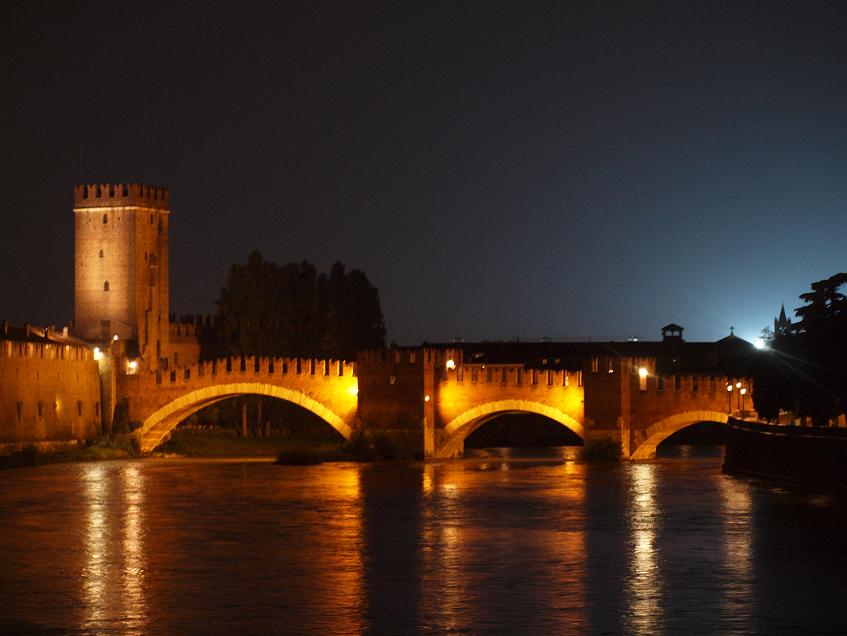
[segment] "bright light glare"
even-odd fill
[[[730,392],[734,389],[733,388],[732,384],[727,384],[726,389],[729,393]]]
[[[356,397],[358,394],[358,387],[356,386],[352,386],[348,388],[348,391],[351,396]]]
[[[761,350],[766,348],[766,343],[764,339],[760,337],[754,340],[754,344],[755,348]]]
[[[93,356],[95,361],[98,361],[102,359],[103,355],[101,351],[98,347],[95,347],[93,351]]]
[[[446,368],[451,370],[455,369],[456,365],[454,360],[449,358],[446,362]]]
[[[648,374],[648,370],[644,367],[640,367],[638,371],[639,376],[642,378],[646,378]]]
[[[137,371],[138,367],[138,363],[136,360],[132,360],[128,362],[128,369],[130,373],[134,373]]]
[[[118,341],[119,339],[118,335],[116,333],[113,337],[113,341]]]
[[[746,388],[742,388],[740,391],[741,395],[745,395],[747,393],[747,389]]]
[[[426,395],[424,399],[425,402],[429,402],[430,400],[430,396],[428,395]]]

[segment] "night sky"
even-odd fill
[[[0,317],[18,323],[65,324],[73,317],[73,186],[79,182],[143,182],[171,188],[171,309],[177,313],[210,313],[230,265],[255,248],[278,263],[307,259],[326,272],[335,258],[364,271],[380,291],[389,340],[404,344],[446,340],[658,337],[662,324],[680,323],[688,340],[715,340],[730,332],[752,340],[776,316],[783,301],[790,312],[810,283],[847,269],[847,9],[843,3],[439,2],[254,3],[42,2],[27,0],[5,6],[0,26],[2,223],[0,231]]]

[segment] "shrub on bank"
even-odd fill
[[[127,459],[139,455],[134,447],[133,440],[130,435],[115,435],[111,437],[101,437],[82,446],[64,448],[55,450],[41,451],[34,445],[27,445],[20,450],[10,454],[0,456],[0,469],[35,466],[56,463],[95,461],[122,459]]]
[[[587,462],[604,461],[616,461],[620,460],[622,453],[620,442],[610,439],[588,440],[583,447],[582,459]]]

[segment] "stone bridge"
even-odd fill
[[[421,449],[426,458],[461,457],[465,439],[480,426],[502,414],[529,413],[540,414],[570,429],[585,441],[608,439],[620,442],[625,457],[636,460],[654,458],[657,445],[674,433],[694,423],[705,421],[726,423],[730,412],[736,410],[738,392],[727,392],[727,384],[751,387],[749,380],[713,375],[656,375],[654,360],[617,357],[585,359],[582,369],[529,368],[518,364],[466,364],[450,350],[427,348],[407,348],[361,352],[356,363],[331,360],[236,357],[165,371],[118,375],[116,398],[126,400],[129,419],[139,425],[136,433],[143,451],[150,451],[160,444],[177,424],[196,411],[216,402],[240,395],[263,395],[295,403],[320,417],[347,439],[356,429],[368,433],[380,432]]]
[[[117,382],[117,398],[126,400],[129,420],[141,426],[136,432],[142,451],[147,452],[159,445],[174,427],[193,413],[216,402],[241,395],[257,395],[278,398],[298,405],[320,417],[347,439],[356,427],[358,385],[354,364],[341,361],[243,357],[234,357],[163,371],[119,375]]]

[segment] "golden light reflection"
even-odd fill
[[[656,488],[655,465],[647,464],[635,464],[631,466],[632,472],[630,525],[632,548],[628,586],[628,597],[630,601],[630,610],[627,615],[628,631],[635,633],[654,633],[657,629],[662,609],[660,601],[662,593],[658,567],[657,550],[655,545],[658,514],[658,507],[656,503]]]
[[[146,564],[144,546],[144,476],[137,466],[127,466],[122,472],[122,483],[124,495],[125,509],[123,517],[123,555],[124,559],[123,574],[123,592],[122,599],[125,626],[129,631],[141,633],[146,620],[145,579]]]
[[[438,616],[438,630],[442,632],[479,630],[479,624],[489,619],[486,608],[497,588],[490,580],[490,561],[501,561],[505,554],[522,555],[509,567],[522,568],[534,581],[537,606],[550,608],[540,622],[557,633],[581,633],[587,628],[586,595],[587,548],[584,515],[586,492],[585,466],[571,463],[553,468],[549,487],[538,488],[534,476],[519,470],[504,470],[505,462],[426,464],[423,470],[423,491],[426,496],[422,510],[421,542],[424,547],[421,554],[423,572],[437,572],[437,577],[427,577],[421,594],[420,611],[421,616]],[[487,499],[497,482],[507,490],[529,488],[533,497],[543,497],[551,517],[548,524],[517,520],[522,516],[519,503],[513,506],[504,499],[504,521],[499,524],[496,517],[474,518],[473,510]],[[570,612],[557,611],[564,605]]]
[[[84,604],[83,631],[94,633],[117,631],[126,634],[141,634],[145,632],[146,612],[144,576],[146,561],[144,549],[144,490],[143,475],[137,466],[125,466],[119,471],[113,466],[93,464],[84,467],[82,477],[86,507],[86,522],[83,549],[84,562],[81,581]]]
[[[84,494],[86,501],[86,523],[83,550],[84,554],[84,564],[81,580],[85,608],[84,625],[85,631],[101,628],[106,621],[109,604],[105,594],[107,585],[108,562],[107,557],[107,512],[108,504],[104,465],[92,464],[85,467],[83,474]]]
[[[723,599],[726,606],[726,614],[735,618],[745,624],[743,617],[748,616],[755,605],[751,601],[755,594],[755,588],[753,584],[752,543],[751,535],[752,527],[752,501],[748,484],[723,475],[719,483],[722,498],[725,536],[723,541],[724,553],[724,565],[729,579]]]

